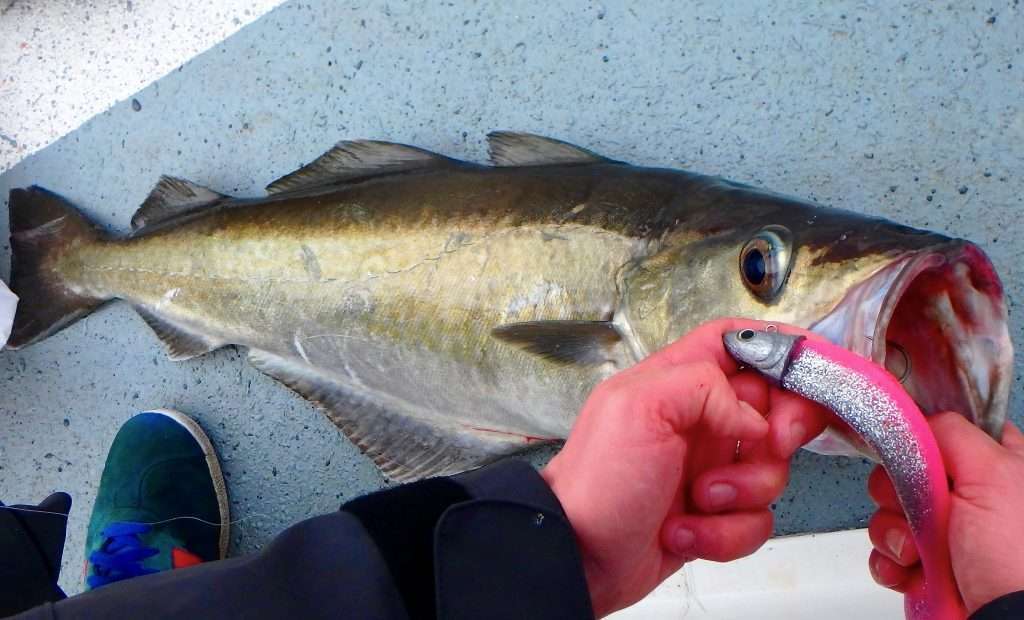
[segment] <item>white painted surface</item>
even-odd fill
[[[279,4],[281,0],[164,0],[101,1],[0,0],[0,172],[54,141],[79,125],[237,31]]]
[[[611,616],[616,620],[664,619],[707,620],[733,620],[756,618],[760,620],[862,620],[868,618],[879,620],[903,618],[902,596],[877,585],[872,581],[867,566],[867,558],[871,548],[866,530],[859,530],[773,539],[751,557],[727,564],[699,561],[686,566],[638,604]]]

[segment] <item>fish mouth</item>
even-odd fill
[[[956,410],[998,440],[1006,419],[1012,372],[1013,352],[1002,285],[989,258],[976,246],[968,242],[957,241],[902,256],[850,290],[836,308],[812,326],[811,330],[850,350],[886,367],[901,383],[926,415]],[[872,456],[866,446],[847,429],[839,428],[837,433],[826,433],[807,447],[826,454],[851,454],[851,450]]]

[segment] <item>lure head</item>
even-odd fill
[[[750,329],[745,329],[727,333],[723,337],[725,348],[736,360],[745,365],[754,368],[777,383],[781,382],[792,353],[797,344],[805,337],[801,336],[785,334],[774,331],[762,331]]]

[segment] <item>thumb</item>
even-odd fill
[[[740,400],[720,367],[713,363],[698,362],[688,364],[651,369],[629,376],[628,380],[614,383],[620,398],[632,403],[634,408],[639,407],[653,414],[649,419],[660,419],[677,434],[686,435],[694,425],[701,423],[715,437],[749,440],[761,439],[769,429],[767,421],[750,404]]]
[[[991,472],[991,462],[1000,456],[1001,446],[981,429],[973,424],[960,414],[952,412],[945,412],[930,417],[929,422],[939,447],[948,475],[957,483],[981,481]]]

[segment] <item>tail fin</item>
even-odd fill
[[[86,219],[75,207],[54,193],[36,186],[25,189],[13,189],[9,195],[9,209],[12,253],[11,266],[11,289],[20,298],[8,346],[17,349],[43,339],[76,321],[100,305],[104,300],[76,294],[65,286],[61,276],[54,268],[54,260],[66,252],[84,243],[95,241],[103,237],[103,233]]]

